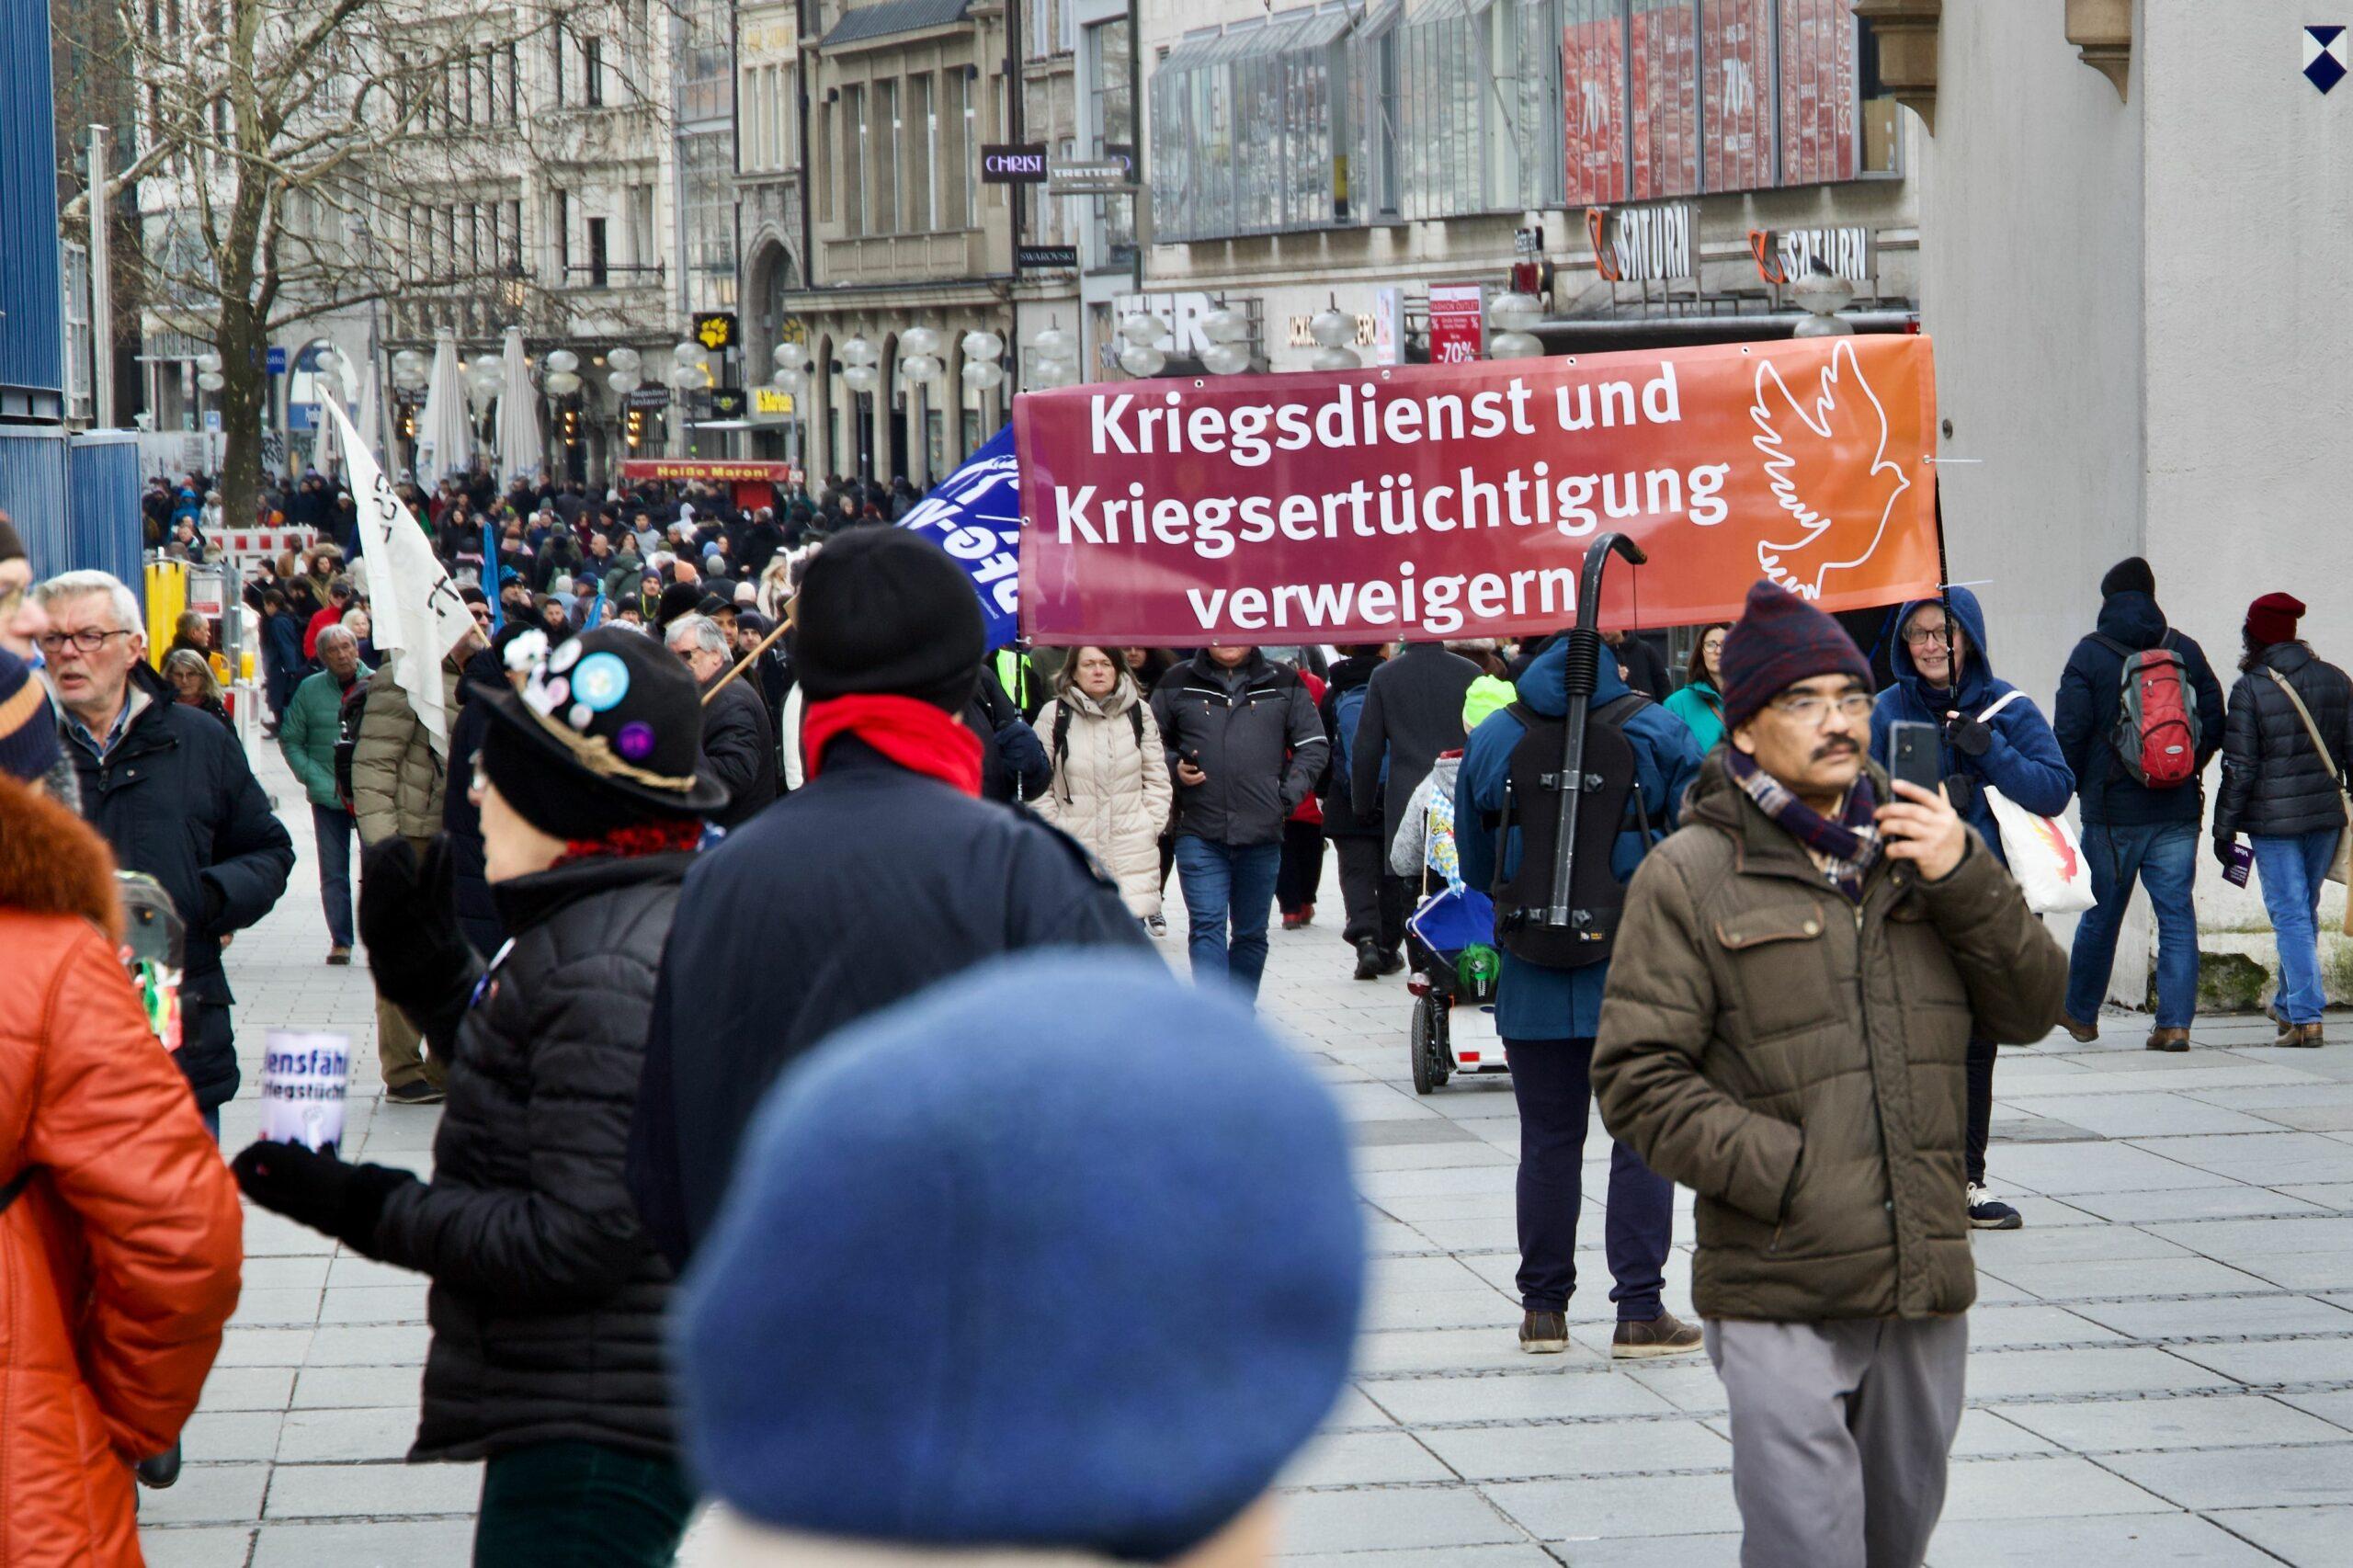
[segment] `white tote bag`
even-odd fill
[[[1979,787],[1995,817],[2003,853],[2031,912],[2040,915],[2082,913],[2095,905],[2090,869],[2075,834],[2063,817],[2034,814],[1989,784]],[[1978,722],[1988,722],[2004,708],[2025,694],[2013,689],[1978,715]]]

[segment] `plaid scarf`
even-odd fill
[[[1755,759],[1733,746],[1725,749],[1729,774],[1751,801],[1818,858],[1828,861],[1824,870],[1829,881],[1852,902],[1861,903],[1863,880],[1883,848],[1874,824],[1877,797],[1867,773],[1859,776],[1847,794],[1841,819],[1834,823],[1804,804],[1776,778],[1761,770]]]

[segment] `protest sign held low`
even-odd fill
[[[1932,472],[1935,422],[1931,347],[1926,337],[1874,335],[1270,377],[1144,380],[1025,394],[1015,406],[1023,515],[1019,595],[1023,631],[1035,642],[1195,646],[1207,642],[1385,642],[1553,631],[1574,619],[1577,574],[1589,540],[1614,530],[1640,543],[1650,563],[1609,574],[1599,618],[1610,628],[1664,627],[1736,618],[1748,585],[1764,575],[1834,611],[1931,594],[1939,579]]]
[[[272,1030],[267,1035],[261,1081],[259,1137],[265,1141],[298,1144],[314,1151],[340,1145],[343,1137],[349,1072],[350,1041],[344,1034]]]

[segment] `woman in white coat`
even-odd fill
[[[1033,727],[1053,760],[1051,785],[1033,808],[1085,845],[1117,880],[1131,910],[1160,936],[1164,931],[1158,842],[1168,820],[1173,792],[1161,736],[1146,699],[1118,650],[1084,645],[1073,650],[1054,679],[1055,698],[1041,710]]]

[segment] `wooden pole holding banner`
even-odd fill
[[[749,667],[756,658],[773,645],[791,625],[789,609],[787,616],[757,644],[703,693],[700,701],[707,706],[722,688]]]

